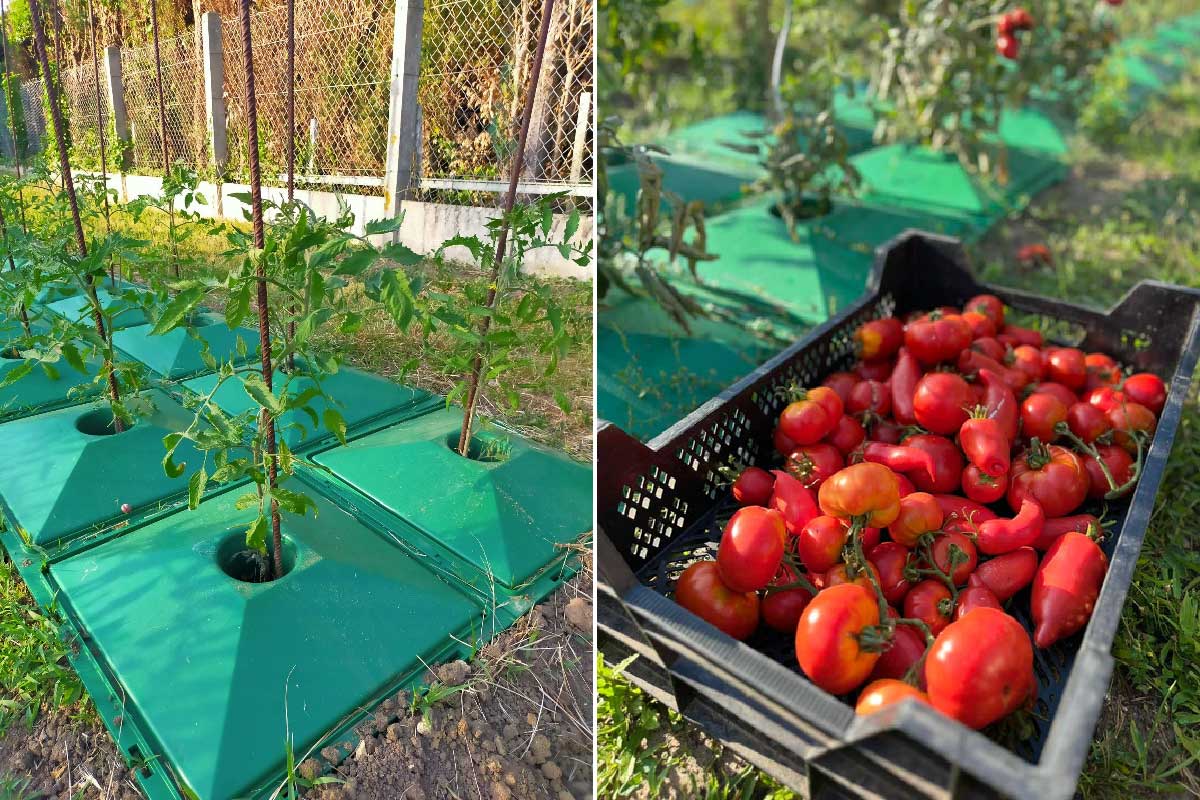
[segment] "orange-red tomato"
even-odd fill
[[[859,641],[864,628],[879,625],[879,604],[871,591],[857,584],[842,584],[823,590],[809,603],[801,617],[795,635],[795,652],[801,670],[819,687],[834,695],[845,694],[860,686],[868,677],[879,658],[879,653],[865,650]]]
[[[777,575],[782,560],[787,534],[782,514],[775,510],[754,506],[746,506],[735,512],[726,525],[718,550],[717,563],[723,582],[735,592],[752,592],[764,588]]]
[[[874,527],[886,527],[894,521],[900,510],[899,485],[893,472],[885,466],[869,462],[864,462],[844,468],[829,478],[821,485],[818,496],[818,502],[823,513],[848,519],[865,517],[866,525]]]
[[[863,688],[855,708],[856,714],[863,715],[874,713],[905,699],[911,698],[920,703],[929,704],[928,696],[918,688],[901,680],[889,679],[882,679],[874,681]]]
[[[893,540],[908,548],[915,547],[920,537],[925,534],[939,529],[943,522],[943,512],[941,506],[932,495],[924,492],[912,492],[899,500],[899,511],[896,518],[889,526],[889,534]]]

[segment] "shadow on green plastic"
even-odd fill
[[[508,438],[482,432],[472,436],[468,447],[467,459],[487,463],[498,463],[506,461],[511,456],[512,445]],[[452,433],[446,437],[446,446],[458,455],[459,433]]]
[[[105,436],[128,432],[136,422],[125,424],[123,431],[116,431],[115,418],[111,410],[107,408],[98,408],[81,414],[76,420],[75,426],[80,432],[90,436]]]

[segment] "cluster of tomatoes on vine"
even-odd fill
[[[694,563],[679,577],[675,595],[677,602],[735,638],[747,639],[762,625],[793,636],[798,665],[815,684],[837,696],[859,691],[856,708],[863,714],[911,696],[974,728],[982,728],[1033,702],[1037,688],[1033,673],[1033,647],[1045,648],[1081,630],[1091,616],[1107,568],[1100,519],[1079,509],[1085,502],[1118,499],[1132,491],[1166,399],[1166,385],[1150,372],[1127,376],[1110,355],[1047,345],[1039,332],[1007,322],[1003,302],[993,295],[979,295],[964,306],[866,322],[853,333],[861,360],[812,389],[790,389],[773,438],[783,469],[745,468],[731,485],[738,508],[724,528],[716,559]],[[1035,627],[1032,638],[1009,611],[1026,602]]]
[[[998,19],[996,26],[996,50],[1003,57],[1010,60],[1014,60],[1019,56],[1020,42],[1016,35],[1018,31],[1027,31],[1032,30],[1034,23],[1031,15],[1025,8],[1019,8],[1002,14]]]

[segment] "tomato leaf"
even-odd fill
[[[209,477],[205,468],[202,465],[199,470],[191,476],[189,480],[188,495],[188,505],[190,511],[196,509],[205,490]]]
[[[267,409],[272,415],[277,416],[282,410],[281,401],[268,389],[260,374],[250,372],[243,378],[243,386],[246,392],[259,406]]]
[[[346,445],[346,433],[347,427],[344,419],[340,412],[330,406],[323,412],[323,419],[326,429],[335,435],[341,444]]]

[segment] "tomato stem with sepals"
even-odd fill
[[[914,568],[915,573],[925,575],[931,575],[941,579],[951,592],[951,603],[956,605],[959,593],[959,589],[955,584],[952,577],[955,569],[969,560],[968,554],[955,544],[950,543],[949,556],[950,562],[948,571],[944,571],[938,566],[932,551],[932,545],[935,535],[931,533],[922,535],[917,543],[917,548],[921,550],[921,555],[929,567],[925,568],[919,567]]]
[[[1029,451],[1025,458],[1027,464],[1031,470],[1036,471],[1041,469],[1051,462],[1051,458],[1047,445],[1041,442],[1039,438],[1035,437],[1031,439]]]
[[[853,550],[854,557],[865,572],[874,590],[879,607],[880,624],[886,627],[889,634],[894,627],[889,623],[888,606],[887,601],[878,578],[871,568],[863,550],[860,533],[865,529],[867,520],[865,516],[852,517],[849,537]]]
[[[768,594],[795,589],[803,589],[814,596],[819,592],[807,579],[802,576],[796,575],[794,581],[790,583],[779,585],[770,585],[764,588],[764,592]]]
[[[1136,484],[1140,475],[1143,459],[1143,434],[1139,431],[1135,431],[1130,434],[1137,446],[1137,456],[1135,464],[1131,468],[1131,477],[1125,484],[1118,485],[1110,469],[1095,447],[1081,439],[1071,431],[1065,422],[1059,422],[1055,428],[1056,433],[1065,436],[1078,448],[1095,460],[1108,482],[1110,489],[1104,496],[1105,499],[1118,499],[1130,491]]]

